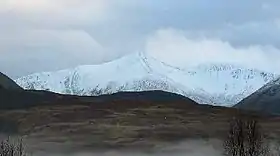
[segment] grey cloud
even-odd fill
[[[66,30],[62,31],[52,30],[42,30],[38,31],[30,30],[23,30],[19,32],[6,32],[7,37],[3,38],[0,38],[0,55],[1,53],[0,61],[2,65],[0,66],[0,70],[14,77],[29,73],[36,72],[43,70],[57,70],[65,68],[72,67],[82,64],[91,64],[100,62],[103,58],[103,50],[102,46],[83,31],[75,30]],[[15,72],[11,71],[15,70]]]
[[[269,1],[255,0],[242,1],[240,0],[233,1],[215,0],[211,1],[205,0],[190,0],[186,1],[176,0],[172,1],[168,0],[111,0],[86,0],[80,1],[76,0],[66,1],[62,0],[57,8],[53,9],[43,8],[43,5],[34,10],[19,10],[7,11],[2,3],[0,9],[0,52],[3,57],[0,58],[0,70],[14,77],[40,71],[61,69],[75,66],[81,64],[93,64],[111,60],[125,54],[145,49],[146,38],[160,29],[170,28],[182,30],[191,38],[202,36],[212,38],[216,38],[236,46],[265,45],[271,45],[278,48],[280,47],[279,36],[279,28],[280,4],[279,0],[267,0]],[[45,33],[30,34],[25,32],[30,30],[41,31],[45,31]],[[46,2],[54,3],[54,0],[47,0]],[[40,65],[34,66],[34,62]],[[46,33],[47,30],[52,33]],[[80,32],[75,34],[72,32]],[[94,7],[100,5],[100,7]]]

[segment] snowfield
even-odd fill
[[[260,88],[265,84],[278,77],[278,75],[261,71],[256,69],[250,69],[228,64],[202,64],[198,66],[186,69],[177,68],[160,61],[143,53],[134,53],[113,61],[98,65],[85,65],[74,68],[51,72],[36,73],[31,75],[25,76],[15,80],[17,84],[26,89],[45,90],[66,94],[85,95],[89,96],[114,93],[120,91],[134,91],[161,90],[176,93],[189,97],[199,103],[216,105],[231,106],[237,103]]]

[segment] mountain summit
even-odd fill
[[[74,68],[51,72],[36,73],[31,75],[25,76],[15,80],[19,85],[26,89],[47,90],[59,93],[79,95],[93,95],[108,94],[123,91],[137,91],[160,90],[171,92],[183,95],[190,98],[199,103],[204,104],[208,104],[230,106],[237,103],[247,96],[254,92],[262,86],[276,77],[277,75],[253,69],[245,68],[229,64],[202,64],[198,66],[186,69],[177,68],[142,53],[134,53],[113,61],[98,65],[85,65]]]

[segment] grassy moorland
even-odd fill
[[[137,97],[124,98],[118,94],[113,98],[101,97],[92,99],[88,97],[80,99],[62,101],[62,103],[35,106],[24,109],[17,109],[1,110],[0,115],[0,120],[3,131],[14,133],[25,137],[31,148],[45,148],[50,145],[60,148],[60,145],[73,150],[90,149],[88,150],[103,149],[127,148],[132,149],[149,149],[160,145],[179,142],[188,139],[195,139],[199,138],[208,139],[214,138],[219,139],[223,139],[226,135],[228,128],[229,121],[235,116],[240,116],[243,118],[254,118],[259,120],[265,132],[270,137],[278,137],[280,133],[279,119],[275,116],[271,116],[254,112],[241,111],[233,108],[217,107],[206,105],[199,105],[192,101],[186,98],[175,100],[160,100],[150,99],[145,96],[141,98]],[[166,97],[169,94],[164,93]],[[157,93],[162,94],[162,92]]]

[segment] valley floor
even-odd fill
[[[262,116],[249,112],[241,112],[236,109],[203,105],[198,105],[194,103],[178,102],[159,103],[155,102],[128,100],[114,100],[105,102],[87,103],[64,105],[57,105],[34,107],[27,109],[4,111],[0,112],[0,120],[10,131],[17,132],[14,134],[24,136],[31,151],[67,151],[71,153],[87,151],[114,151],[125,150],[128,154],[131,149],[134,153],[146,151],[150,152],[155,149],[164,150],[169,149],[186,150],[190,152],[216,153],[219,145],[214,146],[211,142],[216,139],[216,144],[226,136],[229,121],[236,115],[246,118],[258,118],[262,125],[264,130],[270,137],[279,138],[280,130],[279,119],[266,116]],[[169,153],[165,151],[161,155]],[[195,150],[196,146],[199,149]],[[199,153],[193,155],[199,155]]]
[[[221,146],[222,142],[222,141],[215,139],[210,139],[206,140],[200,139],[192,139],[190,140],[186,140],[182,142],[178,143],[161,145],[152,149],[144,151],[138,150],[128,150],[130,149],[122,150],[97,150],[93,151],[85,150],[79,150],[70,152],[66,149],[62,148],[64,147],[58,146],[59,150],[54,151],[50,150],[38,150],[32,153],[37,156],[50,156],[48,155],[57,156],[203,156],[207,153],[208,156],[222,156],[222,152],[223,150]],[[46,144],[43,146],[47,147],[54,149],[52,148],[57,145],[50,145],[52,144],[46,145]]]

